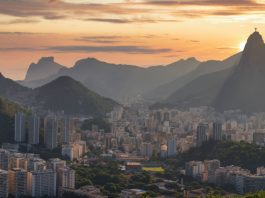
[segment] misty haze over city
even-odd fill
[[[211,198],[265,198],[265,44],[263,38],[265,34],[264,18],[265,14],[265,0],[167,0],[97,0],[0,0],[0,180],[0,198],[16,197],[111,198],[152,198],[194,198],[198,197]]]

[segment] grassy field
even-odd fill
[[[143,167],[142,170],[149,172],[164,172],[164,169],[161,167]]]

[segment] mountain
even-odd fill
[[[190,86],[189,83],[190,83],[201,76],[205,76],[204,75],[213,73],[230,68],[237,64],[238,64],[239,61],[241,57],[241,53],[232,56],[222,61],[214,61],[214,60],[203,62],[194,70],[187,74],[175,79],[172,81],[168,83],[158,87],[151,91],[146,93],[144,96],[146,99],[156,101],[161,101],[170,98],[171,103],[176,94],[177,95],[182,96],[177,93],[181,88],[186,89],[185,86]],[[200,84],[197,80],[196,84],[194,83],[195,86],[200,86]],[[188,94],[187,92],[185,95]]]
[[[31,89],[24,87],[16,82],[10,79],[6,78],[0,73],[0,96],[4,97],[17,102],[25,102],[25,100],[30,92],[31,92]]]
[[[54,61],[54,57],[43,57],[37,62],[39,63],[32,63],[29,67],[24,81],[27,82],[44,79],[56,73],[61,69],[65,67],[55,62]]]
[[[105,113],[110,112],[114,106],[118,104],[112,100],[101,96],[94,92],[89,90],[84,86],[80,82],[76,81],[69,77],[63,76],[41,87],[34,89],[30,89],[22,86],[16,82],[4,77],[1,73],[0,76],[0,96],[11,101],[41,110],[63,111],[67,114],[81,114],[95,116],[105,115]]]
[[[1,97],[0,98],[0,139],[0,144],[4,142],[10,142],[10,143],[14,141],[14,121],[15,113],[18,111],[26,111],[21,106]]]
[[[77,61],[73,67],[60,69],[56,74],[44,79],[27,82],[28,81],[23,81],[24,85],[35,88],[50,82],[61,76],[69,76],[79,81],[89,89],[98,93],[106,97],[109,97],[120,101],[124,98],[133,97],[141,95],[175,79],[180,77],[196,69],[200,62],[193,58],[178,61],[169,65],[163,66],[157,66],[146,68],[139,67],[131,65],[120,65],[103,62],[93,58],[88,58]]]
[[[257,32],[255,32],[249,36],[244,50],[241,56],[239,63],[234,66],[224,70],[200,76],[180,89],[170,96],[164,101],[162,101],[160,105],[185,107],[204,106],[211,106],[215,108],[219,111],[232,110],[238,109],[246,113],[263,112],[265,111],[265,89],[262,87],[265,83],[265,45],[261,35]]]
[[[197,78],[180,89],[171,95],[164,101],[162,103],[172,106],[186,107],[203,106],[212,106],[213,102],[214,101],[225,82],[234,70],[236,68],[234,67],[212,73],[203,75]]]
[[[95,116],[101,116],[106,114],[104,113],[110,112],[117,103],[110,99],[101,96],[89,90],[79,82],[74,80],[71,77],[63,76],[43,86],[33,90],[32,99],[33,97],[33,106],[39,107],[43,109],[55,111],[63,111],[67,114],[79,114]]]
[[[265,47],[263,39],[259,32],[255,31],[248,39],[240,62],[232,74],[223,86],[215,100],[213,106],[221,111],[233,109],[239,109],[243,111],[248,113],[257,112],[265,112],[265,90],[263,86],[265,85]]]

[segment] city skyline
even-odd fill
[[[236,1],[203,0],[191,1],[153,1],[143,0],[127,1],[123,0],[99,1],[83,0],[78,1],[68,0],[6,1],[0,0],[0,13],[1,17],[0,24],[1,29],[0,36],[0,68],[2,73],[11,79],[23,79],[30,63],[35,62],[42,56],[54,56],[57,62],[71,68],[77,60],[88,57],[93,57],[108,62],[138,65],[144,67],[155,65],[167,64],[183,58],[194,57],[202,61],[213,59],[224,59],[242,50],[248,35],[257,27],[259,32],[264,33],[263,21],[265,2],[252,0]]]
[[[265,82],[265,45],[263,37],[265,33],[265,0],[49,0],[0,0],[0,197],[54,197],[71,198],[78,197],[117,198],[163,197],[260,198],[265,198],[265,91],[262,86]]]

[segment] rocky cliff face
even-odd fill
[[[240,109],[245,112],[251,113],[252,112],[265,112],[265,46],[262,37],[259,33],[255,31],[248,39],[247,43],[243,52],[242,57],[239,64],[235,69],[231,76],[227,80],[218,95],[213,105],[220,111],[234,109]]]
[[[57,73],[63,66],[55,62],[53,57],[42,57],[38,62],[37,64],[33,63],[30,65],[25,78],[25,81],[29,82],[30,81],[40,80],[48,77],[52,75]]]

